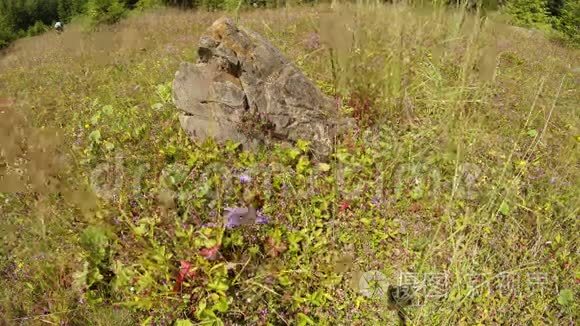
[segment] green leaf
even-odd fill
[[[169,82],[165,84],[158,84],[156,88],[157,94],[163,102],[167,103],[171,101],[172,95],[172,86],[170,82]]]
[[[241,143],[237,142],[234,142],[230,140],[228,140],[225,145],[226,147],[226,152],[233,152],[240,147]]]
[[[330,170],[331,166],[329,164],[325,163],[319,163],[318,165],[318,169],[323,172],[328,172]]]
[[[411,193],[411,198],[415,200],[421,199],[423,196],[423,190],[421,186],[416,186]]]
[[[115,147],[116,146],[112,143],[108,141],[104,141],[104,145],[106,150],[110,151],[114,149]]]
[[[565,306],[570,306],[574,301],[574,295],[571,289],[564,289],[560,291],[560,292],[557,300],[560,305]]]
[[[147,233],[147,229],[146,225],[142,224],[139,225],[133,228],[133,232],[138,236],[141,236]]]
[[[102,109],[105,114],[110,115],[113,113],[113,107],[110,105],[105,105]]]
[[[201,299],[198,303],[197,310],[196,308],[195,314],[198,319],[201,319],[201,316],[205,309],[206,309],[207,303],[206,299]]]
[[[311,325],[315,325],[315,323],[311,318],[306,315],[302,313],[298,313],[297,316],[297,325],[302,326]]]
[[[336,154],[335,154],[338,160],[338,161],[343,162],[347,162],[350,157],[350,154],[344,150],[343,149],[338,151],[337,150]]]
[[[300,151],[294,148],[292,148],[288,150],[288,155],[292,160],[296,159],[296,156],[297,158],[299,154],[300,156]]]
[[[92,125],[96,125],[99,122],[101,114],[100,113],[99,111],[97,114],[96,112],[96,114],[92,116],[90,121]]]
[[[177,152],[177,148],[173,145],[168,145],[165,149],[164,151],[167,156],[174,156]]]
[[[310,142],[308,141],[298,139],[296,146],[297,147],[303,152],[307,152],[309,149]]]
[[[144,320],[140,325],[143,326],[147,326],[151,325],[151,321],[153,318],[154,317],[150,316]],[[178,325],[178,321],[176,321],[176,325]]]
[[[89,138],[92,142],[96,143],[100,143],[101,138],[101,134],[99,130],[95,130],[89,134]]]
[[[88,277],[89,271],[89,263],[85,261],[83,265],[83,269],[79,271],[74,272],[72,276],[73,280],[72,284],[75,289],[80,291],[84,290],[87,284]]]
[[[98,269],[99,268],[91,268],[88,273],[87,275],[87,279],[86,281],[87,287],[91,287],[92,285],[101,281],[104,279],[103,275],[102,275]]]
[[[510,210],[509,206],[506,201],[503,201],[501,205],[500,206],[499,210],[502,214],[507,216],[509,214]]]
[[[288,286],[292,284],[292,282],[287,275],[280,275],[278,278],[279,283],[283,286]]]
[[[531,130],[528,130],[527,135],[531,137],[535,138],[538,134],[537,130],[533,129],[529,129]]]
[[[307,157],[305,156],[301,156],[297,164],[296,169],[297,173],[301,174],[305,172],[307,169],[310,163]]]
[[[220,299],[214,304],[213,309],[223,313],[227,311],[229,306],[228,302],[226,297],[220,297]]]
[[[215,279],[215,280],[208,284],[208,286],[209,288],[214,290],[217,292],[221,292],[226,291],[229,287],[223,280],[219,279]]]
[[[179,319],[175,321],[175,326],[192,326],[193,324],[190,320],[186,319]]]

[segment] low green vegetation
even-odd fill
[[[580,103],[579,77],[580,52],[491,19],[482,20],[474,13],[446,8],[423,10],[404,5],[342,5],[331,9],[326,6],[264,10],[240,13],[239,22],[267,37],[329,95],[335,98],[342,113],[357,120],[357,126],[339,139],[331,161],[317,161],[310,155],[308,142],[246,152],[237,143],[193,142],[182,132],[171,97],[171,82],[181,61],[195,61],[198,36],[224,12],[187,12],[169,9],[129,16],[114,26],[87,33],[72,23],[60,36],[50,32],[33,39],[21,39],[0,58],[0,316],[1,324],[142,325],[368,325],[397,323],[397,309],[383,292],[364,291],[364,272],[380,271],[390,285],[412,285],[414,300],[402,313],[411,325],[528,324],[573,324],[578,318],[578,250]],[[226,207],[242,207],[259,197],[269,223],[227,228],[222,217]]]

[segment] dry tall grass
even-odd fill
[[[323,182],[315,194],[295,188],[296,198],[271,202],[269,208],[278,220],[273,228],[257,235],[287,243],[299,236],[302,250],[266,258],[241,245],[231,254],[233,266],[245,266],[231,281],[229,312],[220,315],[226,324],[240,323],[309,324],[369,324],[397,320],[382,302],[365,299],[351,286],[363,270],[380,270],[391,278],[401,271],[429,274],[445,271],[452,282],[447,296],[406,310],[412,324],[574,324],[577,303],[560,303],[561,289],[575,289],[578,278],[578,161],[580,52],[554,44],[542,36],[456,10],[440,8],[418,9],[403,5],[342,5],[332,9],[326,6],[260,10],[240,14],[240,23],[266,36],[328,93],[341,99],[345,111],[359,119],[359,126],[338,145],[339,166],[344,173],[339,194],[328,194],[333,188]],[[0,169],[49,177],[58,190],[2,195],[2,271],[0,312],[5,323],[128,324],[151,317],[154,322],[185,317],[202,318],[194,313],[197,303],[184,309],[178,296],[163,290],[161,279],[171,279],[180,266],[174,261],[192,250],[169,236],[184,216],[161,207],[155,196],[162,168],[175,162],[192,165],[229,155],[206,144],[190,145],[178,126],[171,104],[164,102],[163,92],[181,61],[196,60],[196,44],[201,32],[222,14],[163,10],[130,17],[114,26],[88,33],[79,26],[68,26],[63,34],[50,33],[17,41],[0,59],[0,112],[21,116],[2,126],[7,144],[22,144],[22,150]],[[90,225],[107,225],[120,239],[113,249],[117,266],[147,285],[144,274],[156,279],[138,295],[124,287],[108,297],[86,302],[88,292],[79,293],[73,275],[82,269],[88,253],[79,247],[79,234]],[[113,150],[96,150],[90,135],[96,129],[110,144],[134,157],[132,169],[146,163],[152,165],[144,197],[136,201],[128,191],[110,200],[103,200],[86,191],[91,170],[98,163],[114,163]],[[481,284],[492,284],[500,277],[530,272],[549,275],[540,288],[532,286],[511,296],[470,287],[470,275],[479,274]],[[153,221],[156,232],[146,239],[134,234],[140,220],[118,224],[118,218],[135,212]],[[34,150],[44,134],[28,137],[34,128],[57,128],[63,142]],[[252,157],[243,153],[231,164],[238,168],[253,164],[270,167],[276,155]],[[208,204],[199,204],[193,191],[182,206],[202,217],[210,216]],[[340,201],[350,204],[331,221],[313,218],[326,205],[337,210]],[[150,309],[114,310],[112,303],[130,302],[136,297],[150,303]],[[330,266],[346,254],[355,258],[348,271],[333,275]],[[113,106],[115,119],[92,121],[107,104]],[[163,263],[151,264],[160,247],[176,256]],[[379,206],[370,205],[376,190],[386,196]],[[56,164],[45,155],[65,155],[67,160]],[[206,184],[193,181],[192,189],[202,189]],[[376,182],[377,172],[384,172],[385,181]]]

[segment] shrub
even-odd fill
[[[107,24],[113,24],[117,22],[121,19],[127,15],[127,11],[123,4],[118,0],[90,0],[88,3],[88,7],[87,14],[90,21],[92,25]]]
[[[70,22],[73,17],[84,14],[87,8],[87,0],[57,0],[57,6],[58,20],[62,21],[67,23]]]
[[[5,16],[1,15],[0,16],[0,48],[2,48],[6,46],[13,40],[15,36],[9,23],[7,18]]]
[[[45,24],[40,21],[37,21],[35,24],[28,29],[28,36],[35,36],[43,33],[47,31],[49,29],[48,28]]]
[[[548,14],[548,9],[546,0],[514,0],[507,3],[505,7],[505,12],[510,15],[511,19],[514,24],[526,27],[533,27],[541,29],[549,29],[550,21]]]
[[[563,33],[570,43],[576,46],[580,46],[580,1],[572,1],[570,0],[565,2],[565,3],[561,10],[561,16],[558,21],[557,25],[557,29]]]
[[[161,0],[139,0],[136,5],[136,9],[139,10],[143,10],[159,8],[164,6],[163,1]]]

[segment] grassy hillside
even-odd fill
[[[410,325],[527,324],[573,324],[578,318],[578,251],[580,104],[580,52],[550,43],[540,34],[475,17],[460,11],[422,10],[394,5],[294,8],[240,14],[240,23],[266,36],[329,95],[335,96],[344,113],[357,119],[358,127],[338,141],[332,162],[317,162],[308,156],[308,143],[247,153],[234,144],[192,143],[180,129],[171,97],[171,83],[180,61],[196,61],[196,44],[201,33],[223,13],[160,11],[133,17],[88,35],[71,26],[61,35],[51,33],[20,40],[0,58],[1,191],[0,196],[0,315],[3,324],[126,325],[143,324],[190,324],[355,325],[396,324],[397,309],[382,292],[362,292],[360,279],[366,271],[379,270],[391,285],[412,284],[415,302],[403,311]],[[225,207],[242,206],[250,193],[262,196],[269,224],[226,229],[220,217]]]

